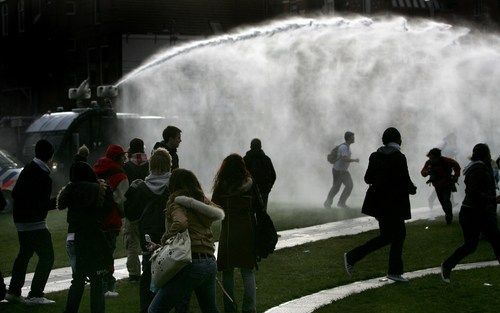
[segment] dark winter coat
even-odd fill
[[[126,162],[123,168],[128,178],[129,182],[132,182],[138,179],[144,180],[149,174],[149,163],[145,154],[143,153],[137,153],[132,156],[128,162]]]
[[[462,210],[474,210],[479,216],[483,213],[492,214],[496,214],[496,203],[495,199],[496,193],[495,182],[491,166],[489,166],[479,160],[471,163],[464,169],[465,181],[465,197],[462,206]]]
[[[114,204],[111,190],[103,183],[78,182],[70,183],[62,188],[57,198],[57,208],[61,210],[68,209],[67,220],[71,230],[75,233],[75,246],[77,258],[77,263],[85,269],[85,272],[89,274],[110,268],[113,261],[113,257],[105,237],[101,229],[103,221],[110,211]]]
[[[263,204],[258,189],[250,178],[241,186],[227,188],[221,187],[214,191],[212,201],[223,209],[225,214],[225,218],[222,222],[222,228],[219,242],[217,262],[219,271],[237,267],[251,269],[256,265],[255,230],[256,221],[255,216],[255,212],[259,210],[263,210]]]
[[[54,208],[50,198],[52,190],[52,180],[48,172],[42,169],[39,165],[32,161],[24,167],[20,174],[12,193],[12,197],[14,201],[13,212],[14,223],[28,223],[41,222],[45,220],[49,210]]]
[[[125,210],[125,217],[131,221],[139,221],[140,240],[142,251],[147,251],[146,243],[144,235],[148,234],[153,242],[160,243],[161,238],[165,231],[165,211],[169,195],[168,187],[164,191],[161,195],[152,192],[142,180],[136,180],[131,185],[125,196],[127,199],[124,206]]]
[[[257,185],[261,193],[265,194],[269,194],[273,186],[276,179],[276,173],[271,160],[264,152],[262,149],[248,150],[244,158],[245,164],[247,168],[251,174],[254,181]]]
[[[437,163],[432,163],[429,159],[425,164],[421,171],[421,175],[424,177],[430,176],[429,181],[436,189],[447,188],[453,188],[458,179],[460,175],[460,167],[458,163],[454,160],[450,158],[441,156]]]
[[[370,155],[368,168],[364,178],[366,183],[370,185],[365,198],[362,209],[362,213],[372,216],[378,219],[387,219],[406,220],[411,218],[409,194],[416,194],[416,188],[409,176],[406,157],[397,148],[390,146],[383,146]]]
[[[153,148],[154,150],[158,148],[162,148],[166,149],[169,153],[171,155],[172,159],[171,171],[175,170],[175,169],[179,168],[179,158],[177,154],[177,148],[172,148],[168,147],[164,140],[156,143],[155,144]]]

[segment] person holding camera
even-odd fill
[[[171,166],[171,157],[167,150],[163,148],[157,148],[153,153],[149,162],[149,175],[144,179],[137,179],[132,182],[129,189],[125,195],[126,199],[124,206],[125,210],[125,217],[132,223],[136,224],[139,234],[140,246],[143,252],[142,265],[142,274],[140,278],[139,298],[140,302],[140,313],[147,313],[149,305],[154,297],[154,293],[150,291],[151,279],[151,253],[147,248],[147,241],[145,236],[148,235],[151,242],[160,242],[161,237],[165,232],[165,217],[164,213],[169,195],[169,182],[171,174],[170,170]]]
[[[428,152],[427,157],[430,159],[425,162],[420,174],[424,177],[429,177],[427,183],[432,184],[435,189],[439,201],[445,214],[445,219],[447,224],[450,225],[453,219],[451,197],[451,193],[456,191],[456,184],[460,175],[460,171],[461,169],[458,163],[454,160],[450,158],[442,156],[440,148],[433,148]]]
[[[405,221],[411,218],[409,195],[415,195],[417,188],[410,179],[406,157],[400,150],[402,141],[400,133],[396,128],[390,127],[383,132],[382,140],[384,145],[370,155],[368,168],[364,178],[366,183],[370,185],[367,191],[362,208],[362,213],[374,217],[379,221],[380,235],[344,254],[344,262],[346,273],[351,276],[354,269],[354,264],[362,259],[367,255],[385,246],[390,244],[389,261],[389,266],[387,278],[400,282],[407,282],[408,280],[402,276],[403,272],[402,252],[406,234]]]

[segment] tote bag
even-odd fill
[[[185,266],[192,262],[191,247],[191,242],[187,228],[185,231],[177,234],[167,240],[164,246],[156,250],[151,257],[151,268],[152,282],[156,288],[161,288],[171,279]]]

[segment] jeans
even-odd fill
[[[70,262],[71,270],[72,268],[72,273],[75,273],[76,271],[76,259],[75,244],[74,240],[70,240],[66,241],[66,251]]]
[[[191,263],[186,266],[163,287],[156,294],[148,310],[149,313],[166,313],[175,307],[184,302],[187,297],[194,291],[196,295],[200,308],[203,313],[219,312],[216,305],[215,289],[217,268],[215,258],[210,257],[208,258],[202,258],[198,259],[194,258]],[[186,305],[182,311],[176,310],[177,313],[187,312],[187,306]]]
[[[142,274],[140,280],[139,294],[140,306],[140,313],[147,313],[150,305],[155,295],[154,293],[150,291],[151,281],[151,264],[150,260],[151,254],[144,254],[142,260]]]
[[[248,269],[240,268],[240,272],[243,280],[244,293],[243,298],[242,308],[242,312],[255,312],[256,308],[256,286],[255,277],[253,269]],[[223,270],[223,286],[232,301],[224,294],[224,312],[237,312],[237,305],[235,301],[234,294],[234,269]]]
[[[115,291],[116,287],[116,280],[113,275],[114,273],[114,265],[113,265],[104,276],[103,279],[103,291],[104,293],[108,291]],[[111,252],[113,255],[116,248],[116,245],[117,233],[113,231],[103,231],[104,235],[106,239],[111,250]]]
[[[20,247],[19,252],[14,263],[12,273],[12,277],[9,288],[9,293],[17,296],[21,296],[21,290],[25,282],[27,267],[30,260],[34,253],[38,254],[39,259],[36,267],[35,272],[28,297],[43,297],[44,293],[43,292],[53,265],[54,259],[54,252],[50,232],[46,229],[41,229],[39,230],[18,232],[19,243]]]
[[[141,254],[140,238],[139,227],[139,222],[131,222],[125,218],[124,221],[124,231],[123,235],[125,248],[127,252],[127,259],[126,266],[130,276],[141,276],[141,264],[139,259],[139,255]]]
[[[403,263],[402,256],[403,246],[406,234],[405,224],[404,220],[380,219],[379,221],[380,235],[370,240],[364,244],[352,250],[347,253],[347,262],[353,265],[367,255],[385,246],[390,244],[388,275],[399,275],[403,273]]]
[[[493,249],[498,262],[500,263],[500,234],[497,223],[496,211],[489,214],[484,213],[481,217],[480,212],[471,212],[471,210],[476,210],[476,208],[472,208],[469,210],[462,208],[459,217],[459,221],[462,229],[464,240],[464,244],[457,249],[448,259],[444,261],[443,266],[449,269],[453,269],[461,260],[475,251],[478,245],[481,233],[483,233],[488,241],[489,241]]]
[[[87,274],[79,257],[76,257],[76,262],[75,271],[73,272],[71,285],[68,292],[66,306],[64,313],[77,313],[79,309],[84,290],[87,275],[90,279],[90,313],[105,313],[105,302],[103,288],[103,280],[102,276],[95,273],[91,273]]]
[[[339,199],[338,203],[341,205],[345,205],[347,200],[351,193],[353,188],[353,182],[350,173],[347,171],[338,171],[332,168],[333,184],[330,190],[326,200],[324,204],[329,207],[333,204],[333,199],[340,190],[342,184],[346,185]]]

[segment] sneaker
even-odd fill
[[[327,201],[325,201],[323,205],[325,209],[330,209],[331,207],[331,203],[330,203]]]
[[[25,298],[21,296],[17,296],[13,294],[9,293],[7,293],[4,299],[10,303],[25,303]]]
[[[115,291],[108,291],[104,293],[104,296],[107,298],[114,298],[119,296],[119,293]]]
[[[441,275],[441,279],[446,283],[450,283],[451,269],[445,268],[444,264],[445,263],[441,264],[441,269],[440,273]]]
[[[350,209],[352,208],[345,204],[338,203],[337,206],[339,208],[346,209]]]
[[[28,305],[42,305],[53,304],[56,302],[48,299],[44,297],[28,297],[27,299],[26,297],[25,303]]]
[[[410,281],[401,275],[388,274],[386,277],[391,280],[395,281],[396,282],[408,282]]]
[[[354,270],[354,266],[348,262],[347,257],[347,253],[344,253],[344,267],[346,272],[348,276],[352,276]]]

